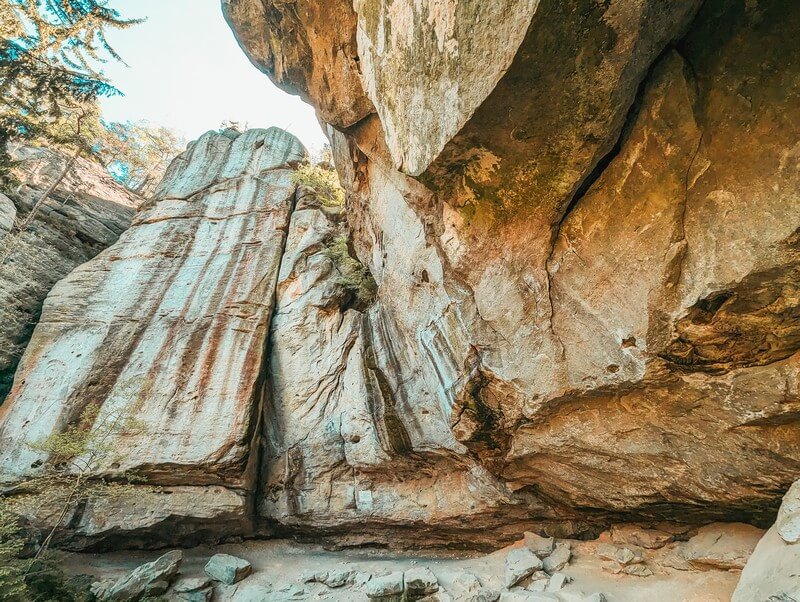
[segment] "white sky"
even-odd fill
[[[320,149],[326,141],[310,106],[280,90],[247,60],[222,16],[219,0],[113,0],[110,4],[126,17],[148,17],[146,22],[127,30],[112,32],[109,36],[112,45],[131,67],[109,62],[104,69],[112,83],[126,95],[101,100],[105,119],[114,121],[145,120],[172,128],[191,141],[210,129],[217,129],[223,120],[237,121],[250,127],[278,126],[296,135],[312,152]]]

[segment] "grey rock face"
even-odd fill
[[[213,590],[211,580],[207,578],[182,578],[175,583],[171,590],[172,599],[184,602],[210,602],[213,597]]]
[[[247,501],[256,487],[256,456],[251,447],[259,435],[266,339],[273,310],[274,288],[295,193],[292,167],[306,155],[297,139],[278,129],[205,134],[172,163],[153,201],[111,249],[73,271],[52,290],[19,369],[0,424],[0,481],[12,482],[29,474],[48,459],[26,445],[62,430],[79,419],[90,403],[101,408],[96,424],[133,413],[140,426],[135,432],[112,432],[108,442],[118,451],[100,470],[112,475],[134,470],[148,484],[139,496],[88,503],[71,545],[98,544],[107,536],[125,534],[149,544],[190,543],[252,532],[253,517]],[[164,486],[168,491],[152,491],[152,486]],[[178,528],[163,528],[172,521]]]
[[[287,472],[285,489],[272,482],[262,512],[290,530],[329,532],[341,527],[353,542],[399,537],[436,542],[463,529],[469,542],[510,541],[527,527],[543,533],[585,533],[625,515],[669,520],[772,517],[779,493],[798,477],[795,405],[799,367],[796,306],[798,205],[796,161],[797,125],[796,78],[777,74],[800,72],[800,56],[793,41],[800,10],[787,0],[760,2],[757,9],[733,0],[671,3],[640,0],[624,3],[538,1],[479,6],[445,1],[430,15],[426,3],[366,1],[353,3],[362,80],[341,102],[348,107],[366,91],[377,112],[343,131],[329,128],[337,165],[349,192],[347,218],[355,251],[379,283],[376,302],[365,311],[354,344],[352,321],[339,333],[351,354],[331,372],[329,336],[320,349],[321,364],[341,382],[314,394],[317,429],[306,426],[287,437],[289,447],[309,432],[327,433],[304,441],[281,463],[279,445],[268,474]],[[409,48],[426,48],[434,62],[411,61]],[[456,108],[444,117],[429,109],[428,102]],[[428,528],[396,529],[408,525],[447,525],[453,533]],[[292,390],[277,387],[302,401],[307,384]],[[743,81],[755,82],[744,95],[734,91]],[[328,102],[310,93],[312,103],[322,108]],[[321,419],[319,407],[337,408]],[[505,6],[502,20],[492,11]]]
[[[542,567],[548,574],[552,574],[564,568],[568,563],[571,557],[571,552],[569,544],[561,542],[557,544],[552,552],[542,561]]]
[[[762,531],[749,525],[741,524],[713,524],[701,528],[690,540],[681,546],[681,554],[694,567],[702,569],[712,567],[720,569],[742,569],[745,565],[756,544],[761,537]]]
[[[423,567],[417,567],[405,571],[404,576],[405,594],[410,599],[417,599],[439,591],[439,585],[438,580],[430,569]]]
[[[534,533],[526,532],[524,535],[525,546],[535,554],[541,558],[548,556],[554,550],[555,544],[555,540],[551,537],[542,537]]]
[[[527,548],[519,548],[510,551],[506,557],[505,566],[505,574],[504,583],[507,588],[512,587],[527,577],[528,577],[543,566],[542,561]]]
[[[402,600],[405,588],[404,579],[404,575],[402,571],[398,571],[382,576],[374,576],[365,586],[365,594],[369,599],[384,602],[393,602]]]
[[[785,495],[778,513],[776,525],[779,534],[786,543],[792,544],[800,542],[800,481],[796,481]]]
[[[797,481],[783,498],[783,503],[779,511],[777,522],[763,536],[747,560],[742,571],[742,575],[732,598],[732,602],[748,602],[752,600],[800,600],[800,548],[794,536],[797,527],[798,495],[799,489]]]
[[[11,387],[14,373],[39,318],[45,298],[58,280],[114,243],[129,226],[137,208],[144,200],[117,183],[99,164],[80,158],[61,184],[39,210],[24,232],[11,231],[16,219],[20,224],[27,219],[33,206],[64,169],[68,158],[57,152],[38,147],[11,145],[12,157],[20,162],[19,177],[25,184],[14,191],[0,191],[0,319],[0,404],[5,399]]]
[[[482,587],[475,592],[469,594],[464,597],[465,602],[497,602],[501,597],[501,593],[497,591]]]
[[[602,559],[614,561],[622,565],[636,564],[644,561],[643,557],[639,551],[635,551],[625,547],[618,547],[607,544],[600,544],[597,549],[597,555]]]

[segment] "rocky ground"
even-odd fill
[[[148,566],[146,572],[136,568],[159,557],[157,552],[124,552],[108,554],[73,554],[66,558],[69,572],[92,575],[106,593],[135,581],[144,587],[142,572],[154,576],[157,589],[149,591],[153,595],[162,595],[164,585],[173,584],[164,596],[170,600],[214,600],[240,602],[296,600],[400,600],[405,587],[406,599],[437,601],[541,601],[546,600],[610,602],[673,601],[721,602],[730,600],[740,576],[740,571],[763,532],[746,525],[718,524],[685,534],[626,526],[613,529],[594,541],[552,540],[529,534],[513,545],[487,555],[442,554],[398,554],[376,549],[327,551],[318,546],[281,540],[251,541],[212,547],[203,546],[185,550],[177,573],[172,551],[160,560],[161,573]],[[238,568],[234,559],[246,560]],[[669,541],[676,537],[687,541]]]

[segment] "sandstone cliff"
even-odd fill
[[[15,369],[38,318],[45,297],[56,282],[114,242],[129,225],[137,206],[144,200],[118,184],[99,164],[81,158],[41,209],[26,231],[20,234],[12,233],[13,241],[7,238],[15,223],[24,221],[36,201],[63,170],[68,158],[59,153],[46,149],[20,145],[11,148],[14,159],[20,162],[18,172],[24,185],[0,195],[0,243],[4,258],[0,267],[0,404],[9,391]],[[5,244],[11,244],[11,252],[5,257]]]
[[[101,409],[89,429],[120,416],[133,417],[142,425],[130,433],[126,428],[109,431],[109,444],[124,453],[98,469],[109,478],[133,470],[148,483],[138,495],[90,503],[76,519],[79,538],[141,536],[141,529],[169,521],[172,530],[166,534],[155,531],[145,538],[150,541],[198,541],[212,533],[243,533],[252,531],[251,492],[254,486],[263,387],[262,358],[274,303],[274,290],[295,193],[289,163],[300,161],[306,152],[294,138],[279,130],[253,131],[240,135],[234,131],[203,136],[172,163],[150,207],[138,215],[116,244],[70,274],[52,290],[18,370],[13,388],[0,413],[0,475],[8,483],[34,473],[46,458],[27,445],[81,422],[86,408],[93,404]]]
[[[113,247],[72,273],[53,290],[0,416],[0,471],[7,482],[19,479],[47,461],[24,444],[77,423],[86,404],[138,416],[143,432],[120,434],[115,446],[127,454],[101,472],[112,477],[133,469],[149,482],[134,498],[90,504],[72,522],[72,545],[151,545],[266,533],[333,536],[338,544],[490,546],[517,538],[523,527],[558,536],[597,534],[614,521],[703,523],[718,520],[770,524],[790,483],[800,477],[800,279],[800,47],[800,7],[787,0],[582,1],[512,0],[500,2],[337,0],[223,0],[226,15],[250,59],[280,85],[313,103],[324,121],[348,198],[344,212],[325,207],[290,175],[305,150],[281,130],[208,133],[173,163],[154,202]],[[344,267],[356,255],[377,287],[365,298]]]
[[[313,102],[328,127],[339,170],[349,194],[347,213],[355,250],[379,283],[377,297],[354,335],[303,348],[310,365],[324,366],[313,390],[281,379],[275,415],[303,415],[303,422],[279,429],[285,461],[267,465],[268,491],[260,513],[290,529],[346,532],[353,540],[412,525],[415,539],[499,539],[525,521],[555,533],[591,532],[612,517],[643,520],[771,520],[783,493],[800,474],[798,268],[800,105],[797,101],[800,54],[793,39],[800,26],[800,9],[787,0],[577,2],[350,2],[223,0],[226,16],[251,60],[282,86]],[[331,370],[331,345],[342,359]]]

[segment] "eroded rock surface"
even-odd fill
[[[54,284],[79,265],[87,261],[112,244],[129,225],[142,199],[116,182],[98,163],[80,158],[63,181],[39,210],[23,233],[14,229],[15,219],[18,225],[26,220],[33,205],[63,170],[69,158],[48,149],[14,144],[11,155],[19,162],[18,175],[24,185],[0,194],[0,330],[0,404],[11,389],[14,372],[41,312],[42,303]]]
[[[800,544],[795,537],[796,531],[786,528],[794,521],[796,526],[798,506],[800,506],[800,482],[796,482],[784,498],[778,516],[778,522],[766,532],[745,564],[741,578],[732,598],[732,602],[749,602],[753,600],[778,600],[785,601],[800,600]]]
[[[84,409],[93,404],[101,409],[89,428],[104,429],[106,442],[120,453],[105,458],[101,471],[111,477],[133,470],[145,480],[148,489],[128,500],[113,500],[120,507],[104,508],[91,504],[75,522],[78,533],[91,541],[109,537],[134,541],[149,526],[152,541],[181,541],[195,534],[231,536],[249,531],[257,465],[257,447],[263,391],[265,342],[274,306],[274,288],[295,195],[292,167],[306,155],[298,140],[279,129],[205,134],[172,163],[150,208],[138,214],[131,228],[112,247],[62,280],[49,295],[41,318],[16,375],[14,388],[0,411],[0,474],[6,483],[30,475],[47,459],[27,444],[85,421]],[[137,428],[109,429],[105,426],[128,416],[136,418]]]
[[[149,525],[177,524],[184,533],[272,533],[334,537],[338,544],[494,546],[528,529],[542,536],[595,535],[613,523],[772,521],[781,496],[800,475],[800,293],[800,46],[800,7],[788,0],[560,2],[367,1],[346,2],[225,0],[225,13],[251,59],[283,86],[313,101],[325,123],[348,199],[343,211],[323,206],[308,190],[295,191],[290,169],[304,154],[296,141],[278,131],[206,135],[172,165],[156,201],[113,248],[69,276],[52,293],[20,370],[0,428],[0,465],[9,479],[20,478],[43,460],[22,444],[75,423],[87,402],[101,403],[105,415],[133,407],[146,427],[115,442],[130,454],[106,472],[136,469],[152,481],[203,501],[182,511],[162,497],[141,497],[142,519],[133,503],[117,510],[131,530],[88,508],[78,523],[85,536],[118,538],[143,536]],[[571,555],[562,545],[542,563],[549,574],[561,570]],[[355,281],[343,266],[357,257],[376,287]],[[718,561],[726,568],[740,567],[746,556],[742,554]],[[714,558],[685,556],[683,564],[713,565]],[[651,570],[622,556],[642,577]]]
[[[277,332],[273,356],[278,425],[265,475],[267,500],[259,512],[291,530],[338,533],[339,541],[361,530],[380,540],[385,529],[415,525],[416,541],[453,541],[459,529],[504,539],[510,525],[532,524],[552,534],[589,532],[618,518],[770,521],[785,490],[800,474],[797,266],[798,262],[800,105],[797,101],[800,56],[792,34],[800,25],[800,10],[788,0],[681,2],[561,3],[544,1],[497,8],[461,2],[354,2],[355,26],[362,85],[336,91],[341,108],[351,107],[366,91],[376,112],[353,125],[327,119],[337,166],[349,193],[346,213],[353,249],[378,282],[376,300],[359,315],[315,300],[306,344]],[[303,279],[301,270],[291,279],[289,309],[296,299],[330,299],[330,283],[316,276]],[[324,121],[329,99],[319,92],[307,94]],[[260,33],[290,42],[278,27]],[[320,367],[315,380],[300,365]],[[283,3],[265,2],[266,10],[283,10]]]

